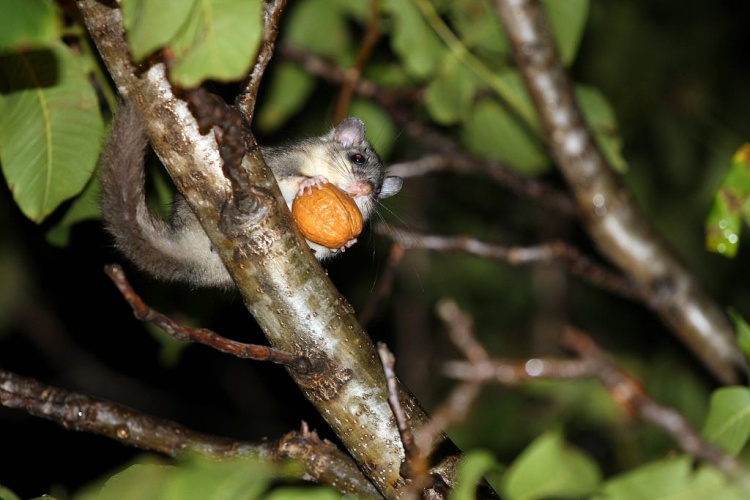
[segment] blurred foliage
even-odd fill
[[[0,367],[168,417],[206,432],[253,440],[286,432],[304,419],[329,439],[334,438],[281,369],[235,360],[200,347],[172,348],[147,335],[100,270],[103,264],[119,259],[97,221],[98,184],[92,175],[114,91],[78,24],[71,1],[0,0],[0,37],[0,162],[5,180],[0,193]],[[608,158],[621,172],[639,204],[720,302],[731,308],[742,341],[750,311],[747,244],[726,248],[733,261],[706,251],[704,221],[739,235],[739,218],[748,216],[720,193],[739,189],[746,200],[745,163],[731,160],[749,135],[750,35],[745,26],[750,10],[746,2],[547,1],[552,21],[588,120]],[[369,332],[395,347],[401,379],[432,409],[453,385],[438,375],[443,361],[458,357],[432,312],[436,301],[450,295],[473,317],[477,335],[494,357],[563,356],[555,342],[555,325],[570,321],[590,331],[618,362],[636,375],[653,398],[676,409],[717,444],[746,459],[748,395],[744,387],[719,390],[690,354],[646,308],[587,286],[554,266],[518,268],[469,256],[411,251],[397,269],[393,293],[385,298]],[[692,498],[738,498],[733,488],[711,467],[692,468],[686,456],[673,455],[676,444],[659,430],[631,418],[593,381],[536,382],[517,388],[487,387],[467,421],[448,432],[468,454],[463,479],[487,473],[507,498],[577,497],[600,494],[609,498],[653,498],[660,494]],[[419,90],[423,100],[406,109],[474,154],[504,161],[523,173],[562,187],[544,147],[534,115],[490,2],[483,0],[381,0],[380,38],[363,76],[387,89]],[[445,173],[407,180],[403,191],[381,208],[380,217],[388,223],[441,234],[465,234],[498,243],[521,245],[562,237],[595,256],[595,250],[576,223],[482,178]],[[219,91],[229,92],[252,62],[259,38],[257,12],[261,1],[170,2],[173,8],[150,12],[148,1],[123,0],[133,53],[141,59],[168,44],[183,62],[176,76],[188,86],[209,78]],[[135,453],[103,438],[69,433],[38,419],[0,408],[0,442],[13,463],[0,466],[0,482],[26,499],[49,490],[59,499],[103,474],[128,486],[140,470],[162,487],[166,477],[200,465],[133,468],[112,477],[111,469],[133,460]],[[264,81],[255,126],[263,144],[327,130],[339,89],[278,56],[274,58]],[[289,3],[279,40],[345,67],[352,65],[369,17],[369,3],[358,0],[310,0]],[[156,283],[132,270],[130,276],[147,301],[164,312],[246,342],[264,343],[261,333],[247,325],[247,313],[234,295]],[[388,242],[367,232],[342,260],[327,264],[331,278],[359,311],[375,296],[388,255]],[[429,151],[406,135],[379,104],[357,98],[349,110],[364,119],[371,139],[388,162],[409,160]],[[572,471],[560,482],[539,483],[561,469]],[[222,16],[211,19],[198,9],[211,3]],[[16,473],[23,469],[36,471],[31,483]],[[204,59],[216,47],[221,60]]]
[[[706,222],[706,245],[708,249],[731,258],[735,256],[740,242],[740,230],[741,220],[750,225],[750,144],[744,144],[732,158],[726,175],[715,195],[714,202]]]

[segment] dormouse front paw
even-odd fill
[[[311,194],[313,186],[322,189],[322,185],[328,183],[328,181],[325,177],[321,176],[317,176],[309,178],[302,181],[299,186],[298,196],[305,194]]]

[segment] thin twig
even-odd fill
[[[556,241],[530,246],[507,246],[491,244],[465,236],[443,236],[415,233],[414,231],[395,228],[391,226],[377,226],[376,231],[380,234],[387,236],[408,249],[421,249],[445,252],[460,252],[500,261],[513,265],[525,265],[533,263],[546,263],[559,262],[565,264],[572,274],[598,287],[627,298],[641,301],[645,301],[645,292],[635,283],[607,269],[581,254],[579,250],[562,241]]]
[[[446,376],[461,380],[469,380],[482,383],[495,382],[507,386],[517,386],[532,380],[547,379],[555,380],[578,379],[591,377],[592,369],[586,361],[577,359],[572,360],[564,359],[534,358],[523,360],[512,360],[496,358],[476,363],[465,361],[453,361],[445,363],[443,367],[443,372]]]
[[[515,193],[521,194],[562,215],[569,217],[573,217],[577,215],[575,206],[572,199],[566,194],[548,184],[521,174],[509,166],[498,161],[484,158],[476,158],[459,151],[432,154],[410,161],[388,165],[389,174],[405,178],[421,176],[434,172],[454,172],[485,177]],[[433,144],[434,140],[430,140],[430,149],[435,151]],[[425,141],[425,136],[423,132],[420,137]],[[443,144],[446,139],[440,139]]]
[[[731,477],[742,478],[746,485],[750,485],[750,477],[747,477],[736,460],[702,438],[699,433],[682,414],[651,399],[637,380],[630,374],[616,365],[614,361],[598,346],[590,336],[579,330],[572,327],[566,327],[563,332],[562,344],[577,354],[581,359],[589,362],[592,370],[591,375],[597,378],[605,387],[616,402],[635,416],[660,428],[670,435],[684,452],[700,460],[712,463]]]
[[[115,264],[105,266],[105,271],[133,310],[135,317],[142,321],[147,321],[157,326],[178,341],[187,342],[197,342],[214,348],[220,351],[237,357],[262,361],[268,361],[286,366],[300,374],[307,373],[311,370],[311,363],[307,358],[295,355],[271,347],[237,342],[226,338],[208,329],[200,328],[191,328],[180,325],[171,319],[149,307],[136,293],[128,281],[121,266]]]
[[[429,467],[425,456],[420,451],[416,443],[405,412],[401,404],[399,396],[399,385],[394,370],[395,358],[385,343],[380,342],[377,347],[386,379],[388,391],[388,400],[397,423],[405,455],[402,468],[402,475],[420,485],[419,490],[428,483],[428,475]]]
[[[257,57],[256,62],[250,75],[244,83],[243,90],[237,97],[235,101],[237,107],[242,113],[246,124],[251,124],[258,92],[263,75],[273,55],[278,32],[281,15],[286,5],[286,0],[265,1],[263,40]]]
[[[736,460],[702,438],[697,430],[677,411],[652,400],[634,376],[618,366],[593,340],[590,336],[572,327],[565,327],[561,343],[577,355],[577,359],[540,359],[536,358],[524,360],[480,359],[476,361],[455,361],[445,365],[444,372],[449,377],[479,384],[494,382],[507,386],[515,386],[533,380],[564,380],[594,378],[601,382],[613,400],[629,414],[664,430],[685,453],[699,460],[711,463],[730,477],[737,480],[750,490],[750,478]]]

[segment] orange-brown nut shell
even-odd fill
[[[321,184],[321,189],[313,187],[311,193],[298,195],[294,200],[292,206],[292,214],[303,236],[310,241],[331,249],[338,249],[342,247],[350,240],[357,237],[363,229],[363,221],[361,213],[351,196],[342,191],[331,183]]]

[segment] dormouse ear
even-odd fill
[[[344,147],[346,148],[360,144],[365,140],[365,124],[358,118],[349,117],[340,122],[333,131],[333,139]]]
[[[403,183],[403,179],[399,177],[393,176],[389,176],[384,179],[378,197],[379,199],[386,198],[392,196],[396,194],[401,190]]]

